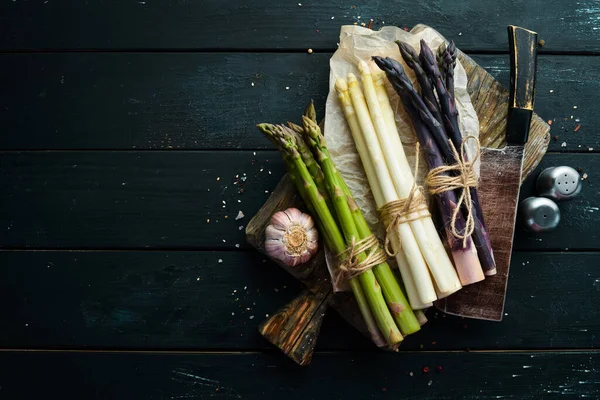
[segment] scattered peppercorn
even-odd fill
[[[545,45],[545,40],[542,39],[538,41],[539,46],[542,47]]]

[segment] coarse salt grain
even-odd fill
[[[244,218],[245,214],[244,216],[244,213],[240,210],[237,215],[235,219],[235,220],[239,220],[243,218]]]
[[[286,86],[285,89],[288,90],[289,90],[289,86]]]
[[[255,85],[255,83],[253,82],[251,82],[251,86],[254,87]]]
[[[219,181],[220,179],[220,177],[217,177],[216,180]]]
[[[218,259],[218,263],[222,263],[224,261],[222,259]]]
[[[567,147],[567,143],[565,142],[564,141],[561,145],[561,147],[564,147],[562,148]]]
[[[235,244],[236,249],[237,248],[240,248],[240,244]]]

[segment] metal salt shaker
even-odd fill
[[[552,230],[556,228],[560,221],[560,211],[556,203],[548,198],[540,197],[528,197],[520,203],[518,213],[521,224],[528,230],[535,232],[544,232]]]

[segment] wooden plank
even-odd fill
[[[177,249],[236,249],[235,244],[246,249],[243,227],[264,203],[284,172],[283,161],[275,151],[252,152],[206,151],[166,151],[162,152],[134,151],[89,151],[83,152],[0,152],[0,209],[11,211],[0,214],[0,246],[12,248],[125,249],[134,248]],[[542,160],[542,167],[565,165],[582,168],[589,176],[579,197],[561,206],[563,220],[558,230],[542,235],[517,232],[515,249],[582,250],[600,249],[597,225],[600,221],[600,213],[595,209],[600,201],[594,186],[600,177],[596,166],[597,156],[590,154],[549,154]],[[523,190],[523,196],[534,194],[532,178]],[[234,221],[239,210],[246,214],[242,220]],[[246,172],[247,181],[234,184]]]
[[[111,0],[73,4],[65,0],[46,1],[39,0],[32,2],[3,2],[0,7],[0,48],[5,50],[22,49],[234,49],[260,48],[271,49],[334,49],[338,40],[340,24],[368,23],[371,18],[375,19],[374,27],[378,28],[384,24],[410,27],[419,23],[425,23],[437,29],[445,36],[456,41],[459,47],[471,50],[507,51],[506,26],[513,23],[539,32],[541,38],[546,40],[544,51],[598,51],[599,32],[595,29],[600,13],[600,7],[595,0],[582,0],[575,2],[549,2],[542,0],[500,0],[493,3],[474,1],[453,2],[445,1],[436,3],[407,1],[395,2],[380,0],[345,2],[311,2],[264,0],[250,2],[224,2],[217,0],[191,0],[182,2],[156,1],[125,1]]]
[[[546,398],[597,398],[600,394],[600,355],[594,351],[573,353],[408,353],[403,355],[366,353],[316,354],[312,366],[302,369],[277,354],[188,354],[122,353],[6,352],[0,353],[0,366],[3,397],[14,399],[45,398],[49,396],[64,399],[108,398],[117,400],[137,398],[160,399],[202,398],[215,397],[222,399],[307,399],[379,398],[386,399],[408,398],[413,399],[488,399],[511,398],[527,399]],[[429,373],[421,373],[423,367],[429,367]],[[439,366],[443,372],[435,372]]]
[[[309,98],[314,98],[324,107],[328,76],[328,57],[324,55],[313,57],[295,54],[102,54],[94,53],[64,54],[34,54],[0,55],[1,72],[11,77],[0,90],[0,121],[3,131],[0,147],[10,149],[160,149],[183,148],[211,149],[232,148],[273,148],[253,126],[257,123],[276,118],[298,120]]]
[[[258,325],[301,292],[301,287],[293,278],[271,263],[262,263],[264,257],[256,252],[72,251],[1,251],[0,256],[0,318],[3,322],[0,338],[3,348],[238,350],[273,349],[258,333]],[[513,349],[575,349],[600,347],[600,311],[597,306],[600,301],[600,277],[596,267],[600,262],[599,253],[519,253],[513,256],[504,320],[500,323],[451,317],[433,310],[428,312],[429,321],[418,334],[407,337],[401,347],[402,352],[418,350]],[[316,347],[321,350],[358,349],[376,350],[368,338],[361,336],[329,308]]]
[[[153,53],[65,53],[61,54],[0,54],[0,69],[5,76],[11,76],[0,89],[0,122],[4,133],[0,139],[0,149],[230,149],[237,148],[252,149],[273,148],[253,127],[256,122],[296,120],[310,97],[315,98],[322,116],[327,91],[330,54],[309,54]],[[594,127],[600,125],[600,117],[593,106],[597,94],[600,90],[600,58],[581,56],[540,56],[535,110],[545,120],[553,119],[551,135],[558,135],[558,140],[551,140],[550,150],[569,151],[600,151],[600,134]],[[504,85],[508,84],[508,55],[472,55],[474,59]]]
[[[3,247],[36,248],[158,248],[235,249],[235,244],[245,247],[244,226],[267,198],[270,191],[281,177],[284,167],[280,157],[276,152],[198,152],[95,152],[50,152],[0,153],[0,185],[3,189],[0,195],[0,206],[12,212],[0,215],[0,243]],[[240,210],[247,216],[239,220],[235,220]]]

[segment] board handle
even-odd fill
[[[316,294],[306,289],[297,297],[260,325],[259,331],[268,341],[276,346],[297,363],[302,366],[310,363],[326,310],[333,294],[330,285],[324,285]]]
[[[537,61],[537,33],[527,29],[511,25],[507,27],[508,32],[510,61],[510,84],[509,105],[507,125],[507,143],[514,145],[522,145],[526,143],[528,138],[534,103]]]

